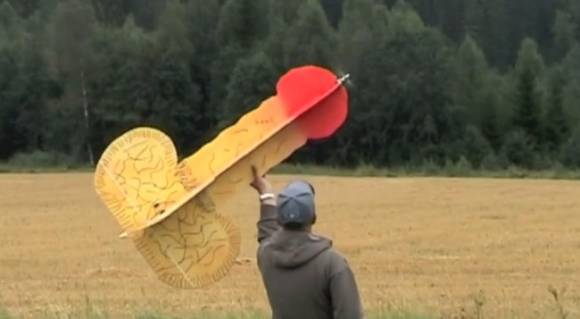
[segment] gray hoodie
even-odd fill
[[[272,309],[274,319],[357,319],[364,318],[360,299],[355,278],[345,258],[333,249],[331,240],[303,231],[292,231],[283,229],[278,226],[276,207],[271,205],[261,205],[261,217],[258,223],[258,263]]]

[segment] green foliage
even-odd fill
[[[277,80],[271,61],[263,52],[259,52],[254,55],[239,61],[233,71],[227,89],[227,95],[224,100],[223,109],[220,113],[220,119],[223,121],[231,121],[231,119],[236,119],[257,106],[266,97],[274,95],[273,89],[271,84]]]
[[[488,153],[482,160],[480,164],[480,169],[481,169],[485,171],[497,171],[505,169],[510,165],[509,160],[502,154],[501,153],[499,157],[494,153]]]
[[[384,92],[389,98],[382,103],[384,110],[368,121],[373,124],[366,133],[377,138],[373,143],[380,142],[387,148],[387,157],[377,159],[390,162],[409,161],[413,162],[425,158],[441,162],[444,156],[442,146],[453,139],[453,134],[461,130],[456,111],[451,104],[452,98],[448,89],[452,72],[450,55],[440,34],[424,27],[417,19],[415,14],[404,6],[394,7],[389,20],[389,33],[383,47],[383,55],[375,72],[381,72],[377,79],[383,78],[376,90]],[[369,148],[377,150],[382,148],[380,144]]]
[[[215,34],[219,23],[220,5],[220,1],[193,0],[189,0],[186,5],[185,9],[186,13],[186,21],[189,41],[193,47],[193,52],[190,52],[188,60],[193,83],[199,88],[199,100],[196,106],[198,118],[195,128],[197,132],[206,132],[194,137],[203,140],[209,139],[209,134],[214,133],[213,129],[217,122],[218,113],[217,108],[212,103],[219,106],[220,98],[212,99],[220,91],[216,87],[223,87],[223,82],[217,82],[212,79],[212,65],[219,53]],[[215,85],[216,82],[220,84]]]
[[[457,123],[457,118],[451,106],[451,96],[444,87],[448,87],[451,75],[450,52],[446,49],[443,37],[438,33],[425,27],[410,7],[401,2],[394,7],[390,13],[373,8],[372,3],[362,3],[360,12],[351,13],[347,11],[340,31],[341,41],[345,44],[341,51],[347,64],[343,67],[353,75],[353,85],[351,89],[352,104],[358,106],[352,109],[350,120],[344,134],[345,145],[341,152],[352,155],[357,154],[356,160],[380,166],[387,164],[394,165],[426,159],[442,162],[445,156],[443,145],[452,138],[452,132]],[[382,37],[357,38],[351,34],[366,34],[367,30]],[[355,58],[361,54],[365,56],[362,61]],[[344,159],[352,163],[348,155]],[[347,2],[347,7],[354,4]]]
[[[11,167],[30,168],[43,168],[65,166],[67,167],[75,163],[70,157],[65,154],[46,152],[37,150],[30,153],[17,153],[11,157],[8,163]]]
[[[372,49],[377,46],[377,41],[386,35],[387,21],[388,12],[384,6],[377,5],[371,0],[346,0],[345,5],[345,12],[339,27],[339,56],[342,68],[347,69],[354,74],[357,74],[364,71],[365,60],[359,57],[367,57],[372,53]]]
[[[410,4],[403,0],[398,0],[391,11],[389,22],[390,26],[394,32],[402,34],[409,34],[424,31],[425,27],[424,23],[416,12]]]
[[[355,168],[361,174],[382,174],[383,168],[418,170],[423,174],[436,174],[441,170],[457,176],[476,169],[495,170],[509,167],[542,168],[563,164],[574,167],[575,137],[570,134],[578,129],[580,121],[580,5],[578,1],[520,0],[451,0],[447,1],[401,0],[301,0],[289,1],[267,0],[97,0],[83,1],[39,0],[0,1],[0,145],[0,160],[7,160],[18,154],[26,154],[41,165],[54,161],[91,163],[116,136],[135,126],[147,125],[162,129],[172,137],[182,154],[190,154],[220,130],[274,92],[276,80],[291,67],[307,64],[325,66],[338,74],[349,73],[349,119],[335,137],[323,143],[311,143],[293,156],[289,162]],[[67,154],[55,159],[45,154]]]
[[[534,164],[534,158],[535,154],[534,150],[535,146],[533,142],[526,133],[522,130],[515,130],[508,134],[501,149],[502,155],[506,157],[510,162],[518,166],[526,168],[532,168]]]
[[[140,27],[148,31],[153,30],[156,28],[158,21],[160,15],[163,11],[167,0],[149,0],[145,1],[139,0],[129,0],[129,14],[134,17],[136,24]]]
[[[464,29],[466,33],[473,37],[494,65],[502,67],[508,64],[510,52],[507,48],[506,43],[509,35],[505,27],[508,23],[508,18],[505,11],[506,7],[504,0],[489,0],[485,1],[469,0],[465,2],[465,9],[464,13],[465,21],[465,25]]]
[[[41,0],[7,0],[6,3],[10,4],[19,15],[23,17],[29,17],[40,5]]]
[[[570,130],[564,108],[563,92],[566,82],[563,71],[557,66],[552,72],[550,79],[549,90],[548,109],[544,121],[545,125],[544,126],[544,144],[548,151],[553,152],[560,146],[566,137],[568,137]]]
[[[285,60],[285,68],[290,68],[302,65],[309,64],[331,67],[334,63],[334,52],[336,49],[335,35],[318,1],[314,0],[307,0],[298,8],[298,19],[290,26],[289,35],[285,40]]]
[[[462,121],[479,129],[483,136],[493,148],[497,150],[501,142],[500,126],[499,117],[497,113],[500,97],[500,91],[496,88],[498,87],[497,78],[489,68],[484,54],[475,41],[468,35],[459,48],[454,65],[454,74],[451,86],[454,101],[459,108],[463,117]],[[473,163],[480,163],[480,158]]]
[[[211,108],[220,111],[224,109],[223,100],[228,93],[227,86],[238,61],[243,59],[255,52],[262,43],[268,33],[268,6],[266,6],[266,0],[228,0],[221,8],[219,16],[215,38],[216,43],[220,48],[211,63],[209,96]],[[218,114],[217,119],[222,117]]]
[[[56,69],[59,75],[70,81],[70,85],[80,82],[80,73],[92,62],[90,59],[90,51],[88,45],[96,24],[93,8],[85,3],[76,1],[60,2],[52,16],[48,26],[51,49],[50,62]]]
[[[50,51],[48,64],[53,68],[55,74],[61,81],[65,92],[55,107],[75,120],[69,127],[74,133],[75,138],[67,147],[74,157],[86,160],[93,165],[94,159],[93,148],[89,141],[90,134],[89,125],[89,111],[90,106],[87,100],[87,81],[94,71],[94,57],[89,47],[90,41],[97,27],[93,7],[86,3],[75,1],[59,2],[48,24],[48,34]]]
[[[577,27],[573,20],[573,17],[571,13],[558,10],[556,14],[553,30],[555,41],[554,49],[555,53],[554,54],[557,59],[560,59],[565,56],[567,52],[571,49],[574,44],[576,36],[575,34]]]
[[[458,160],[454,162],[448,159],[442,169],[445,174],[452,177],[468,176],[475,170],[471,163],[466,157],[462,156]]]
[[[376,92],[382,90],[386,84],[381,82],[388,76],[389,71],[385,65],[386,56],[380,52],[385,44],[388,27],[388,12],[386,8],[375,4],[370,0],[347,0],[343,18],[339,27],[339,57],[341,62],[338,69],[350,72],[352,79],[349,90],[351,104],[357,107],[351,107],[349,119],[336,139],[340,145],[331,153],[335,163],[352,166],[360,162],[375,163],[381,160],[372,161],[373,157],[368,150],[368,146],[374,143],[386,144],[387,137],[383,127],[373,130],[380,125],[381,116],[386,109],[385,101]],[[381,153],[386,153],[384,147]],[[379,151],[380,147],[374,150]]]
[[[0,48],[0,143],[2,147],[0,151],[0,159],[6,159],[16,152],[27,151],[45,147],[43,125],[47,118],[49,98],[58,96],[60,91],[57,83],[50,75],[38,52],[30,44],[20,47]]]
[[[20,17],[14,9],[10,2],[5,1],[0,4],[0,39],[5,41],[10,40],[14,41],[20,33],[22,25],[22,21]]]
[[[334,29],[337,29],[343,14],[343,4],[344,0],[321,0],[321,4],[327,17],[329,22]]]
[[[216,36],[219,46],[237,46],[245,50],[253,48],[258,41],[266,36],[268,32],[268,24],[267,19],[268,13],[266,0],[227,0],[221,10]]]
[[[463,159],[467,160],[476,167],[479,167],[482,162],[487,155],[493,152],[493,148],[487,140],[477,128],[473,126],[468,126],[465,132],[464,138],[463,140],[465,153],[465,157]]]
[[[487,96],[488,99],[485,99],[488,101],[481,111],[481,117],[480,122],[481,132],[492,148],[497,151],[502,142],[501,124],[496,105],[497,101],[494,96]]]
[[[516,66],[516,107],[513,124],[517,128],[522,130],[531,141],[535,143],[539,142],[541,133],[542,99],[540,85],[544,64],[542,59],[538,52],[536,43],[530,39],[525,39],[522,43],[521,49],[520,49]]]
[[[189,33],[187,23],[187,12],[184,4],[183,4],[176,0],[169,1],[159,19],[158,28],[158,35],[157,42],[166,55],[170,55],[174,58],[178,58],[185,62],[190,54],[194,51],[194,47],[189,38]]]
[[[92,7],[94,8],[96,18],[104,25],[115,27],[122,26],[126,18],[130,14],[131,6],[131,0],[91,0]]]
[[[561,154],[561,162],[569,167],[576,168],[580,168],[580,130],[576,129],[574,133],[566,142],[562,147]]]
[[[102,32],[95,44],[95,53],[106,78],[95,78],[89,84],[91,94],[91,106],[93,104],[92,139],[97,150],[102,150],[117,135],[137,125],[146,125],[162,128],[181,146],[181,150],[189,152],[191,148],[199,145],[200,141],[190,138],[202,134],[196,125],[204,120],[198,111],[200,98],[199,89],[193,82],[191,71],[187,62],[180,58],[179,54],[164,50],[155,39],[129,21],[123,29],[114,34]],[[142,52],[149,52],[145,56]]]
[[[565,113],[570,117],[569,124],[572,129],[576,128],[580,122],[580,108],[578,108],[580,101],[580,77],[580,44],[576,44],[567,55],[562,64],[562,70],[563,70],[566,83],[564,84],[563,93],[564,105]]]

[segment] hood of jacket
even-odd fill
[[[271,238],[269,244],[270,255],[275,266],[283,268],[294,268],[299,267],[307,263],[324,251],[332,247],[332,240],[304,231],[296,231],[282,230],[275,233]]]

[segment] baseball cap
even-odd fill
[[[315,219],[315,206],[314,199],[315,191],[311,184],[304,181],[296,181],[291,183],[279,193],[277,201],[278,211],[278,220],[281,225],[293,225],[306,226],[314,223]]]

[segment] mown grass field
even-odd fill
[[[580,318],[580,182],[544,180],[421,178],[354,178],[317,176],[308,178],[317,187],[319,222],[315,230],[334,239],[335,246],[347,257],[355,271],[366,309],[370,313],[404,310],[431,314],[435,318]],[[242,230],[242,262],[234,267],[226,279],[205,290],[175,290],[160,283],[128,240],[117,239],[120,229],[94,193],[91,173],[68,174],[0,175],[0,306],[16,318],[65,318],[84,309],[113,318],[132,318],[141,313],[157,313],[194,318],[191,314],[201,312],[268,312],[267,300],[255,262],[255,227],[258,205],[255,194],[248,188],[222,213],[233,218]],[[292,176],[273,176],[275,187],[281,188]]]

